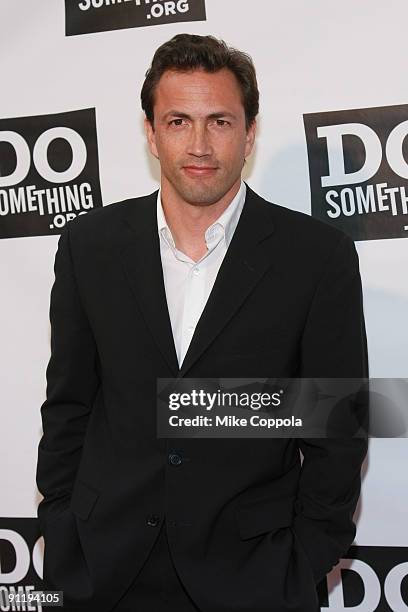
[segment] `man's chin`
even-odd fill
[[[201,185],[188,186],[184,186],[178,190],[179,195],[187,204],[198,206],[210,206],[220,201],[232,187],[230,186],[212,186],[203,182]]]

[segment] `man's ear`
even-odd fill
[[[150,121],[145,116],[144,122],[144,126],[147,140],[150,151],[152,155],[159,159],[158,153],[156,145],[156,136],[153,125],[152,125]]]
[[[246,136],[245,151],[245,158],[249,156],[253,148],[255,140],[257,124],[255,118],[247,130]]]

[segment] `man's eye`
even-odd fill
[[[177,118],[170,121],[170,125],[180,126],[183,125],[183,121],[185,121],[181,118]]]
[[[227,125],[229,123],[225,120],[221,119],[217,119],[216,121],[217,125],[222,127]]]

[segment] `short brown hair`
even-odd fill
[[[216,72],[224,68],[228,69],[235,75],[242,94],[242,101],[245,112],[247,130],[255,119],[259,110],[259,93],[257,83],[255,67],[251,58],[248,54],[228,46],[224,41],[211,36],[202,36],[183,33],[175,36],[170,40],[160,46],[155,52],[152,62],[151,67],[147,70],[141,92],[141,104],[148,120],[153,127],[154,117],[154,97],[155,89],[163,73],[168,70],[186,72],[198,69],[203,69],[208,72]]]

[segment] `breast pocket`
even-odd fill
[[[275,348],[265,353],[258,352],[254,353],[240,353],[218,354],[216,364],[218,372],[218,376],[222,377],[239,378],[267,378],[275,376],[279,371],[277,367],[281,360],[281,352],[279,348]]]

